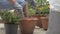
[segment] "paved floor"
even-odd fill
[[[42,29],[35,29],[34,34],[47,34],[45,33],[47,32]]]
[[[46,31],[43,30],[43,28],[38,28],[37,26],[34,30],[34,34],[46,34]],[[2,29],[0,29],[0,34],[5,34],[5,32],[4,28]]]

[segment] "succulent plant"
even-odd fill
[[[0,13],[0,15],[2,19],[3,20],[7,22],[8,23],[18,23],[19,20],[20,22],[20,16],[19,15],[15,15],[13,12],[9,11],[5,11],[5,12]]]

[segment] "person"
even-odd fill
[[[46,34],[60,34],[60,0],[49,0],[50,8],[49,20],[48,25],[48,29]]]
[[[26,7],[25,5],[26,5],[26,3],[25,0],[0,0],[0,9],[10,9],[11,10],[11,9],[17,9],[18,11],[24,17],[24,14],[26,11],[23,11],[23,8]],[[26,9],[27,10],[27,9]],[[23,13],[24,12],[24,13]],[[27,13],[26,14],[27,14]]]

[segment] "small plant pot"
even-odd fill
[[[17,34],[18,26],[18,24],[11,24],[5,23],[5,33],[8,34]]]
[[[48,28],[48,18],[46,17],[41,17],[42,25],[44,30],[47,30]]]
[[[35,28],[35,24],[37,19],[35,18],[25,18],[21,20],[20,23],[21,34],[33,34],[34,28]]]
[[[37,14],[32,16],[38,19],[38,20],[36,24],[36,26],[40,26],[38,27],[42,28],[42,23],[40,17],[41,17],[40,14]]]

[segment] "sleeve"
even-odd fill
[[[14,8],[18,9],[22,9],[23,7],[17,2],[15,2],[14,6],[13,4]]]

